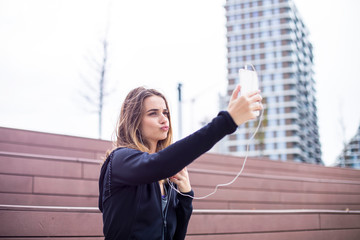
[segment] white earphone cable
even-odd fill
[[[246,147],[246,152],[243,164],[241,169],[237,174],[230,182],[216,185],[214,191],[204,196],[200,197],[194,197],[188,194],[185,194],[176,189],[172,183],[168,178],[167,181],[171,188],[175,190],[178,193],[183,196],[186,196],[195,199],[199,200],[204,199],[214,194],[215,194],[219,187],[222,187],[230,185],[235,182],[237,178],[241,175],[244,169],[248,156],[249,152],[249,148],[251,140],[254,138],[259,129],[262,122],[262,119],[264,110],[263,111],[262,109],[259,117],[259,121],[254,133],[253,134],[249,139],[247,144]],[[256,72],[255,67],[251,64],[249,64],[255,72]],[[247,70],[247,64],[245,64],[245,70]]]
[[[181,192],[177,189],[174,186],[171,181],[167,178],[167,181],[171,188],[181,195],[184,196],[199,200],[204,199],[214,194],[215,194],[219,187],[222,187],[230,185],[235,182],[236,179],[241,175],[243,171],[248,157],[250,142],[255,136],[259,129],[262,121],[263,113],[264,109],[263,111],[262,109],[259,118],[259,122],[253,134],[249,139],[246,148],[246,153],[243,164],[241,169],[238,173],[230,182],[216,185],[214,191],[204,196],[200,197],[194,197],[188,194],[185,194]]]

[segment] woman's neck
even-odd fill
[[[151,154],[156,152],[156,150],[157,144],[151,144],[150,147],[150,152]]]
[[[159,183],[161,194],[163,197],[166,193],[165,190],[164,185],[166,181],[164,180],[160,180]]]

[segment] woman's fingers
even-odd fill
[[[191,189],[190,181],[189,178],[188,173],[186,168],[185,168],[179,172],[172,177],[170,177],[170,181],[173,182],[178,185],[180,191],[183,192],[189,192]]]
[[[173,178],[180,180],[186,178],[187,178],[188,174],[187,173],[187,169],[185,168],[183,169],[172,177]]]
[[[262,110],[262,107],[261,102],[262,98],[260,94],[260,90],[253,91],[251,92],[238,97],[240,86],[238,86],[234,91],[230,101],[227,109],[230,115],[233,119],[236,124],[239,125],[251,119],[257,118],[257,114],[253,111]]]
[[[237,85],[235,89],[234,89],[231,97],[231,101],[232,101],[237,99],[240,91],[241,90],[241,86],[239,85]]]
[[[250,94],[248,98],[249,98],[250,102],[261,102],[262,100],[262,98],[260,94],[258,93],[260,92],[257,92],[253,94]]]
[[[260,90],[254,90],[256,91],[252,91],[245,95],[248,97],[251,97],[255,95],[260,94]]]

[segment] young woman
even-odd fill
[[[254,111],[262,109],[262,104],[253,104],[261,101],[261,97],[258,91],[239,98],[240,85],[234,91],[226,111],[222,111],[207,125],[185,138],[172,144],[172,129],[168,104],[164,96],[156,90],[140,87],[133,90],[128,94],[122,106],[117,128],[117,138],[115,144],[115,149],[108,156],[102,167],[99,182],[99,208],[103,214],[103,230],[106,239],[136,239],[167,240],[184,239],[192,210],[192,198],[179,194],[167,185],[166,179],[168,179],[177,187],[180,192],[193,196],[186,166],[202,154],[209,150],[220,140],[225,136],[234,132],[238,125],[256,117]]]

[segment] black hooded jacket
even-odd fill
[[[102,166],[99,181],[99,209],[103,213],[104,233],[106,239],[128,239],[171,240],[184,239],[192,210],[192,198],[181,195],[167,186],[168,205],[163,213],[161,205],[161,194],[158,181],[173,176],[198,157],[210,149],[226,135],[234,132],[237,127],[228,112],[222,111],[207,125],[185,138],[154,154],[151,154],[128,148],[118,148],[111,153]],[[193,192],[186,193],[193,196]]]

